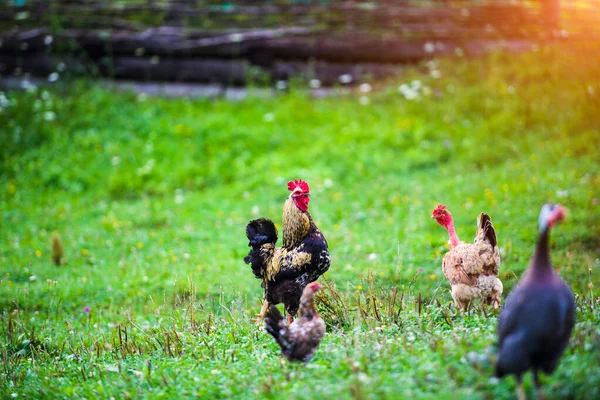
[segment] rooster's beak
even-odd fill
[[[432,214],[430,218],[433,219],[435,219],[435,216]]]

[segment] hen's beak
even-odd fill
[[[430,218],[433,219],[435,219],[435,216],[432,214]]]

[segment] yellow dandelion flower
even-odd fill
[[[138,249],[144,248],[143,247],[143,243],[141,242],[137,242],[137,243],[136,245]]]
[[[360,291],[363,290],[363,286],[361,285],[359,285],[355,288]]]
[[[82,257],[83,256],[87,256],[89,252],[87,248],[86,250],[85,248],[81,250]]]
[[[177,261],[177,256],[173,255],[171,258],[172,261],[175,262]]]
[[[37,257],[41,257],[42,253],[40,250],[37,250],[36,249],[35,254]]]
[[[169,262],[170,261],[166,258],[163,259],[164,264],[168,264]]]
[[[432,280],[435,280],[436,279],[436,275],[434,274],[432,274],[428,277]]]
[[[203,266],[197,265],[196,269],[199,271],[202,271],[203,268],[201,267]]]
[[[87,280],[87,277],[85,276],[84,275],[81,279],[84,284]]]

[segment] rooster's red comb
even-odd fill
[[[308,183],[300,179],[300,180],[289,181],[288,184],[288,189],[289,191],[293,191],[297,188],[301,188],[300,189],[302,192],[307,193],[309,192],[309,188]]]
[[[441,211],[446,210],[446,206],[441,204],[440,204],[436,207],[435,211]]]

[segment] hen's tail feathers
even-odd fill
[[[287,325],[284,323],[284,319],[277,307],[273,305],[270,305],[265,316],[264,323],[264,328],[266,332],[273,336],[276,341],[282,350],[283,353],[287,355],[293,350],[294,344],[289,341],[287,337],[288,329]]]
[[[484,213],[481,213],[478,218],[478,232],[482,238],[490,243],[493,247],[497,247],[497,240],[495,230],[489,215]]]
[[[265,257],[273,251],[263,251],[262,246],[270,243],[273,250],[277,241],[277,230],[273,222],[263,218],[250,221],[246,227],[246,235],[249,241],[249,245],[251,249],[248,254],[244,259],[244,262],[251,265],[253,273],[257,278],[262,278],[265,265]]]

